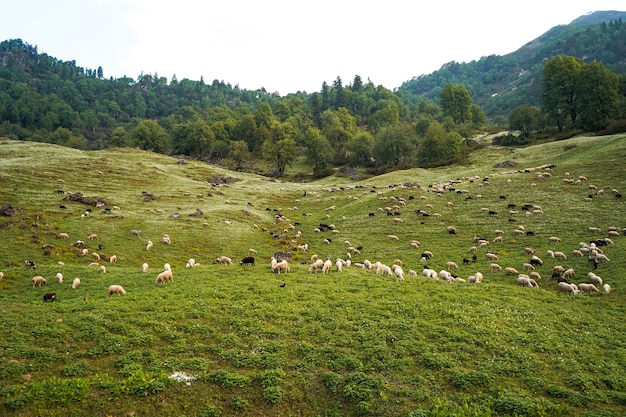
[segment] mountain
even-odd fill
[[[416,77],[402,84],[397,90],[424,97],[438,103],[440,91],[448,83],[463,84],[472,92],[473,100],[483,108],[488,117],[506,116],[512,108],[523,104],[541,106],[541,73],[544,61],[551,57],[560,55],[575,56],[588,62],[597,61],[603,64],[610,70],[619,74],[626,74],[626,12],[616,11],[596,11],[573,20],[570,24],[553,27],[541,36],[529,42],[514,52],[503,56],[490,55],[468,63],[449,62],[433,73]]]

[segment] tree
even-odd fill
[[[349,140],[348,145],[348,149],[350,153],[349,159],[351,166],[369,166],[372,162],[374,138],[369,132],[364,131]]]
[[[619,76],[613,73],[600,63],[594,62],[582,66],[578,76],[577,87],[577,102],[579,114],[579,124],[581,128],[587,131],[597,131],[606,127],[609,121],[618,114],[619,96]]]
[[[509,114],[509,128],[512,130],[519,130],[524,138],[528,138],[531,132],[537,130],[539,127],[542,116],[540,108],[533,106],[525,106],[514,107]]]
[[[450,116],[456,125],[459,125],[467,121],[472,119],[472,99],[471,94],[467,88],[463,85],[450,83],[445,85],[440,94],[440,105],[444,116]]]
[[[111,146],[116,147],[127,147],[131,146],[131,139],[129,133],[121,126],[114,129],[112,134],[111,141]]]
[[[415,148],[416,138],[413,130],[408,124],[396,124],[385,127],[379,131],[375,137],[374,148],[374,153],[378,165],[383,166],[396,166],[400,164],[405,164],[409,162],[413,156],[413,152]]]
[[[333,160],[335,152],[327,138],[323,135],[322,135],[320,130],[316,128],[309,128],[306,133],[306,141],[307,145],[306,156],[307,163],[313,167],[314,174],[319,173],[327,169],[331,164]]]
[[[296,157],[296,143],[292,138],[288,137],[274,142],[270,139],[266,140],[263,146],[263,153],[268,163],[272,164],[276,167],[278,175],[280,176],[284,175],[285,168],[293,163]]]
[[[198,117],[192,119],[184,123],[176,124],[172,131],[173,149],[175,153],[179,153],[199,158],[205,157],[209,155],[212,149],[212,145],[215,139],[214,133],[205,121]]]
[[[429,126],[426,133],[419,146],[417,153],[417,161],[420,166],[426,168],[451,164],[459,160],[462,149],[462,139],[461,135],[454,131],[446,132],[442,124],[433,121]]]
[[[271,108],[269,104],[264,102],[260,103],[255,112],[254,115],[255,122],[257,127],[264,126],[269,129],[272,124],[274,120],[274,115]]]
[[[250,153],[248,149],[248,144],[242,140],[240,140],[231,142],[231,146],[230,157],[235,161],[237,165],[237,169],[240,169],[244,161],[249,160],[250,158]]]
[[[138,147],[141,149],[156,152],[164,152],[168,147],[168,136],[164,129],[159,124],[153,120],[146,119],[141,121],[130,133],[131,138],[134,146]]]
[[[545,64],[542,71],[543,95],[543,109],[550,120],[556,123],[559,131],[562,131],[565,124],[568,120],[575,124],[577,118],[576,85],[583,62],[581,59],[576,58],[569,56],[557,56],[548,60]]]

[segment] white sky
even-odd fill
[[[415,76],[432,73],[449,61],[469,62],[491,54],[503,55],[513,52],[557,25],[569,23],[581,15],[600,10],[626,10],[624,0],[572,0],[565,2],[529,0],[515,2],[486,0],[384,1],[370,2],[346,0],[173,0],[0,0],[0,41],[17,38],[38,47],[38,51],[64,61],[74,60],[79,67],[95,69],[102,65],[105,78],[126,76],[135,79],[141,74],[157,74],[170,80],[175,73],[177,79],[205,80],[209,84],[215,79],[251,90],[261,88],[284,95],[298,91],[317,92],[325,80],[329,85],[339,76],[345,85],[350,84],[356,75],[392,90]]]

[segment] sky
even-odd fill
[[[38,51],[63,61],[76,61],[76,65],[88,69],[102,67],[105,77],[137,79],[141,74],[155,74],[170,81],[173,77],[210,83],[217,80],[248,90],[265,89],[283,96],[300,91],[319,92],[324,81],[331,85],[339,76],[344,86],[351,84],[355,75],[392,90],[414,77],[432,73],[451,61],[470,62],[489,55],[505,55],[515,51],[555,26],[565,24],[592,11],[611,10],[626,11],[624,0],[571,0],[567,2],[528,0],[517,2],[482,0],[443,0],[429,1],[391,0],[370,2],[347,0],[173,0],[0,0],[0,41],[16,39],[37,47]]]

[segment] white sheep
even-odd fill
[[[484,278],[482,273],[478,272],[473,275],[469,277],[468,278],[468,282],[473,283],[478,283],[482,282],[483,278]]]
[[[170,281],[173,282],[173,274],[171,270],[172,269],[167,269],[157,275],[157,277],[155,281],[155,285],[156,284],[162,283],[166,281]]]
[[[59,283],[63,283],[63,274],[59,272],[56,275],[56,281]]]
[[[601,277],[592,272],[587,273],[587,277],[590,283],[600,285],[604,284],[603,283],[603,281]]]
[[[611,292],[611,286],[608,284],[604,284],[603,287],[604,292],[608,294]]]
[[[331,260],[329,259],[327,259],[324,263],[321,270],[322,273],[326,273],[330,271],[332,267],[333,264]]]
[[[199,264],[197,264],[194,258],[191,258],[187,261],[186,266],[188,268],[192,268]]]
[[[404,272],[401,266],[396,264],[393,264],[391,268],[393,273],[398,281],[404,281]]]
[[[579,290],[575,284],[569,284],[566,282],[559,282],[557,285],[557,290],[563,292],[565,292],[571,295],[574,295],[579,294]]]
[[[337,272],[342,272],[342,269],[344,265],[344,261],[341,259],[337,259],[335,263],[336,269],[337,267]]]
[[[146,250],[150,250],[153,246],[153,242],[149,240],[148,241],[146,246]]]
[[[75,278],[73,281],[71,288],[73,289],[77,289],[80,286],[81,282],[79,278]]]
[[[231,265],[232,265],[232,259],[229,257],[225,256],[221,256],[215,259],[218,264]]]
[[[555,251],[554,254],[554,258],[557,259],[563,260],[567,260],[567,257],[563,252],[559,251]]]
[[[437,280],[438,279],[438,275],[436,271],[429,268],[425,267],[422,272],[424,277],[433,279]]]
[[[99,269],[102,274],[103,272],[103,274],[107,272],[106,269],[105,265],[101,265]]]
[[[450,261],[451,262],[447,262],[447,268],[450,269],[458,269],[458,265],[454,262]]]
[[[320,259],[316,259],[310,266],[309,269],[309,273],[315,272],[317,270],[322,268],[324,264],[324,261]]]
[[[109,259],[109,261],[110,263],[114,263],[118,261],[117,255],[112,255]]]
[[[47,284],[47,280],[44,277],[40,276],[34,276],[31,281],[32,287],[39,287],[43,285]]]
[[[127,293],[126,292],[121,285],[111,285],[108,287],[108,291],[107,293],[108,297],[115,293],[119,295],[124,295]]]
[[[519,273],[515,268],[511,267],[506,267],[505,270],[505,274],[508,275],[519,275]]]
[[[523,269],[527,271],[531,271],[535,270],[535,268],[532,264],[528,263],[524,263],[523,265]]]
[[[274,271],[280,274],[281,270],[282,271],[286,273],[290,272],[290,267],[287,261],[286,260],[282,260],[282,261],[276,263]]]
[[[442,280],[444,280],[449,283],[452,282],[452,274],[449,272],[445,270],[441,270],[439,273],[439,278]]]
[[[498,260],[498,255],[492,252],[487,252],[485,255],[486,260],[492,261],[494,260]]]
[[[535,288],[540,288],[535,280],[525,275],[521,274],[520,274],[517,279],[517,284],[524,287]]]
[[[592,293],[593,292],[599,292],[598,288],[593,284],[591,283],[582,283],[578,284],[578,289],[582,292]]]
[[[563,272],[563,277],[566,281],[567,280],[575,276],[575,273],[574,268],[569,268]]]
[[[141,268],[144,273],[148,271],[149,265],[147,263],[143,263]]]
[[[498,271],[502,270],[502,268],[499,264],[495,263],[491,263],[489,266],[489,268],[491,272]]]
[[[165,263],[163,269],[166,270],[171,270],[171,265],[169,263]]]
[[[388,235],[387,237],[389,241],[397,241],[400,239],[397,236],[393,235]]]

